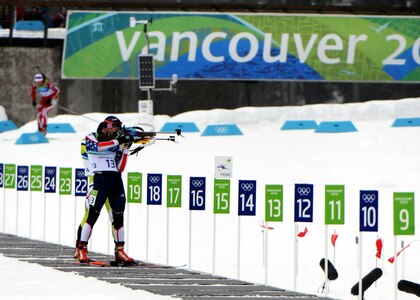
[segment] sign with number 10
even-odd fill
[[[295,184],[295,196],[294,219],[295,222],[313,222],[313,184]]]
[[[148,174],[147,177],[147,204],[150,205],[161,205],[162,203],[162,174]]]
[[[214,182],[214,203],[213,210],[214,214],[229,214],[230,212],[230,179],[215,179]]]
[[[256,215],[256,181],[254,180],[239,180],[238,203],[238,214],[239,216],[243,215],[254,216]]]
[[[283,221],[283,185],[266,185],[265,196],[265,221],[269,222],[270,221],[279,222]]]
[[[344,208],[344,185],[325,185],[325,224],[344,224],[344,215],[345,217]]]
[[[394,192],[394,235],[414,235],[415,231],[414,196],[414,192]]]
[[[29,185],[29,167],[27,166],[18,166],[17,169],[17,190],[20,191],[28,191]]]
[[[366,191],[360,190],[360,208],[359,225],[360,231],[365,231],[378,232],[378,191],[375,190],[371,191]]]
[[[142,203],[142,174],[138,172],[128,172],[127,175],[127,202],[130,203]]]

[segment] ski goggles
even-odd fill
[[[121,122],[114,122],[107,120],[103,121],[106,123],[106,128],[110,129],[113,128],[121,128],[122,125]]]

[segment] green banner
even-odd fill
[[[270,222],[283,222],[283,185],[266,185],[265,190],[265,221]]]
[[[148,24],[148,39],[150,43],[150,52],[154,55],[155,79],[170,79],[174,73],[181,79],[266,80],[358,81],[381,82],[420,82],[420,17],[398,16],[301,15],[256,13],[156,12],[116,12],[69,11],[68,16],[62,70],[62,78],[135,79],[139,77],[139,56],[148,53],[143,21],[154,20]]]
[[[229,214],[230,212],[230,179],[215,179],[214,182],[214,206],[213,210],[214,214]]]
[[[60,168],[59,171],[59,194],[62,195],[71,195],[72,193],[72,168]]]
[[[394,211],[393,209],[394,216],[394,235],[415,235],[415,218],[414,192],[394,192]]]
[[[33,191],[42,192],[43,172],[42,173],[43,167],[39,165],[31,165],[30,168],[30,191]]]
[[[16,184],[16,164],[5,164],[4,167],[4,188],[7,188],[14,189]]]
[[[325,185],[325,224],[344,224],[345,220],[345,208],[344,204],[345,196],[345,189],[344,185]]]
[[[182,176],[178,175],[168,175],[167,178],[167,207],[173,207],[171,208],[181,207],[182,203]]]
[[[128,172],[127,177],[127,202],[130,203],[142,203],[142,173],[136,172]]]

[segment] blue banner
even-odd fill
[[[75,196],[86,196],[88,189],[88,179],[86,175],[85,174],[85,169],[81,168],[76,168],[75,171]]]
[[[359,225],[359,229],[361,232],[363,231],[378,232],[378,191],[375,190],[371,191],[366,191],[360,190],[360,206]]]

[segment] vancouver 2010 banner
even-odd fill
[[[330,15],[293,15],[285,14],[173,12],[110,12],[70,11],[68,15],[62,69],[62,78],[87,79],[138,79],[138,55],[154,54],[155,79],[170,79],[174,73],[181,79],[202,80],[288,80],[394,82],[420,82],[420,17],[360,16]]]

